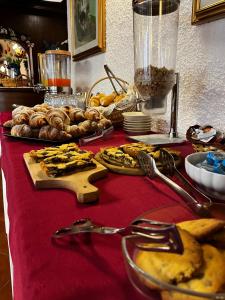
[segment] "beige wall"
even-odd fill
[[[208,123],[225,131],[225,117],[224,119],[225,108],[225,19],[220,20],[198,26],[192,26],[191,22],[192,0],[182,0],[180,10],[179,39],[178,44],[177,69],[180,73],[181,80],[180,85],[179,120],[178,125],[179,131],[184,133],[189,126],[197,123],[202,125]],[[106,36],[107,48],[106,53],[96,55],[80,62],[72,63],[73,87],[79,86],[84,87],[90,86],[98,79],[104,76],[103,64],[108,64],[114,73],[128,81],[133,83],[133,45],[132,12],[132,0],[106,0]],[[71,44],[70,46],[71,51],[73,51]]]

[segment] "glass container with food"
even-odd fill
[[[69,51],[59,50],[49,50],[45,52],[46,61],[47,81],[48,92],[53,93],[61,93],[70,94],[71,92],[71,54]]]
[[[177,47],[179,12],[180,0],[133,0],[133,19],[134,41],[134,65],[135,69],[134,82],[141,98],[144,102],[142,106],[151,112],[165,112],[166,106],[166,97],[172,89],[175,84],[176,53]]]

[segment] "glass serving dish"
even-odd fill
[[[192,290],[180,288],[175,285],[167,283],[156,278],[152,275],[144,271],[136,265],[135,260],[137,249],[133,243],[129,239],[124,237],[122,240],[122,249],[126,268],[129,279],[134,287],[142,294],[148,298],[146,299],[155,300],[195,300],[214,299],[221,300],[225,299],[225,293],[207,293],[197,292]],[[176,223],[188,220],[196,219],[196,218],[189,209],[184,207],[179,204],[174,204],[176,205],[172,205],[154,209],[143,214],[141,217],[164,222]],[[163,291],[168,293],[163,297],[160,296],[160,291]],[[148,287],[150,285],[154,285],[155,289]]]

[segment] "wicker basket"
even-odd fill
[[[136,111],[137,105],[137,104],[133,102],[129,105],[126,105],[124,108],[122,107],[118,104],[118,108],[117,105],[110,114],[106,116],[107,118],[111,120],[114,127],[121,127],[123,124],[124,117],[123,117],[122,113],[132,111]],[[90,100],[92,96],[92,92],[95,87],[100,83],[107,80],[109,81],[109,79],[108,77],[104,77],[95,82],[91,87],[88,92],[86,98],[86,106],[87,108],[90,107]],[[117,77],[116,79],[126,86],[130,85],[126,81],[122,79]],[[114,79],[112,78],[112,80],[116,80]]]
[[[1,83],[3,87],[18,87],[29,86],[29,82],[28,78],[24,78],[24,75],[21,75],[16,78],[2,78],[0,79],[0,83]]]

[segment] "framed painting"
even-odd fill
[[[196,25],[204,23],[209,22],[225,17],[225,0],[219,0],[221,1],[215,0],[193,0],[192,11],[192,24]]]
[[[106,39],[105,37],[106,33],[105,24],[106,20],[105,15],[105,0],[70,0],[70,15],[71,35],[71,39],[73,50],[73,60],[77,61],[88,57],[99,52],[105,52],[106,46]]]

